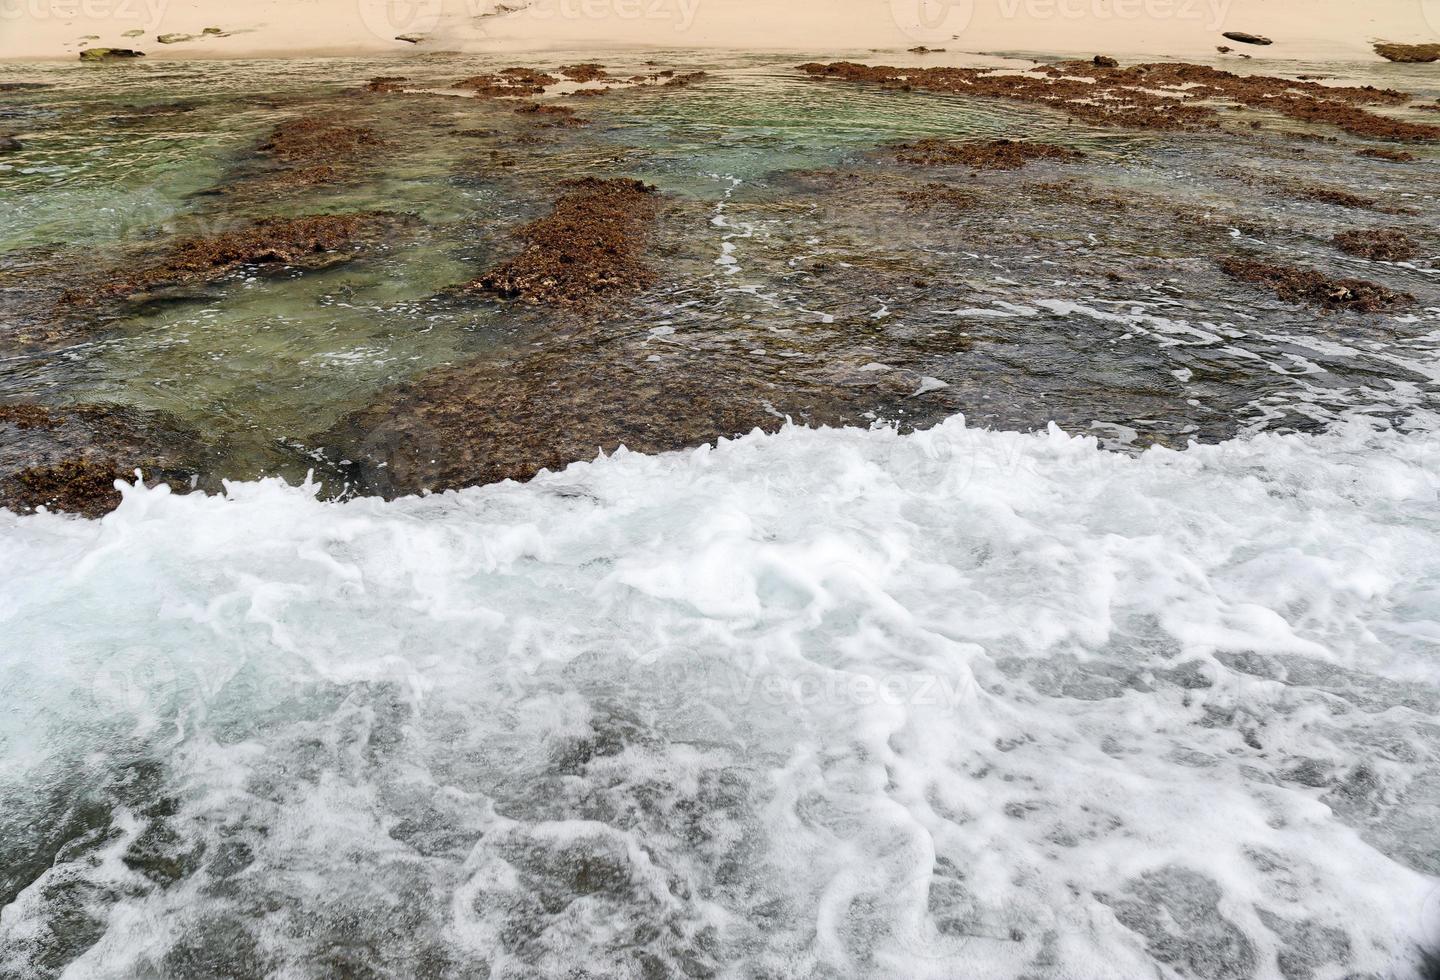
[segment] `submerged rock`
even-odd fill
[[[1395,292],[1377,283],[1353,279],[1331,279],[1316,270],[1267,263],[1246,259],[1229,258],[1219,261],[1220,269],[1233,278],[1269,289],[1285,302],[1303,302],[1333,310],[1348,310],[1365,313],[1378,312],[1409,304],[1415,299],[1412,295]]]
[[[18,140],[11,136],[5,135],[0,135],[0,153],[18,151],[23,149],[23,144]]]
[[[1084,158],[1084,153],[1047,143],[1013,141],[1008,139],[955,143],[932,138],[901,146],[897,157],[904,162],[928,166],[947,165],[967,165],[977,169],[1006,170],[1019,169],[1032,160],[1054,160],[1062,162],[1071,162]]]
[[[1403,105],[1413,100],[1406,92],[1370,87],[1327,86],[1308,80],[1237,74],[1201,65],[1162,62],[1133,65],[1123,69],[1096,66],[1092,60],[1038,66],[1025,74],[974,68],[902,68],[842,62],[802,64],[799,69],[814,77],[913,90],[1002,99],[1050,107],[1092,124],[1160,130],[1191,130],[1218,127],[1221,117],[1215,103],[1233,102],[1305,122],[1330,124],[1358,136],[1397,140],[1440,140],[1440,126],[1411,123],[1359,109],[1363,105]]]
[[[91,292],[72,291],[66,299],[79,304],[110,298],[135,298],[163,288],[217,280],[243,266],[279,266],[287,268],[319,269],[352,260],[362,248],[407,219],[387,212],[359,213],[259,219],[217,236],[184,239],[171,246],[161,258],[136,272],[121,275]]]
[[[375,154],[387,147],[387,143],[373,128],[343,124],[327,117],[304,116],[281,123],[258,148],[261,154],[280,165],[280,169],[262,175],[268,183],[279,186],[305,187],[346,182],[355,178],[360,167],[373,161]]]
[[[1411,260],[1419,254],[1419,246],[1407,233],[1392,229],[1368,229],[1348,231],[1337,234],[1334,239],[1337,246],[1348,253],[1376,261],[1399,262]]]
[[[1356,156],[1364,158],[1376,159],[1400,163],[1416,162],[1419,158],[1415,155],[1405,151],[1394,150],[1379,148],[1365,148],[1356,152]]]
[[[306,441],[345,463],[340,469],[353,486],[388,497],[535,477],[542,469],[556,470],[623,445],[635,452],[653,453],[683,449],[761,429],[773,432],[789,416],[802,423],[835,425],[863,423],[862,413],[888,399],[896,403],[914,390],[910,374],[900,371],[864,375],[864,384],[845,386],[793,373],[770,374],[742,356],[706,354],[667,365],[650,362],[640,348],[596,334],[566,336],[546,350],[504,361],[487,359],[440,370],[385,392],[373,405],[349,416],[327,432]]]
[[[583,63],[575,65],[563,66],[559,69],[559,74],[572,81],[583,83],[608,78],[609,75],[604,66],[597,63]]]
[[[455,83],[451,88],[472,91],[478,98],[538,95],[544,93],[545,88],[558,82],[558,78],[537,69],[522,67],[510,67],[497,73],[472,76]]]
[[[314,117],[302,117],[281,124],[272,131],[268,139],[259,149],[281,161],[289,163],[309,163],[352,158],[366,151],[384,147],[384,142],[372,128],[346,125],[328,118]]]

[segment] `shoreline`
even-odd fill
[[[971,56],[1014,57],[1020,52],[1089,57],[1214,58],[1228,46],[1227,60],[1387,62],[1372,50],[1376,42],[1429,43],[1440,41],[1440,6],[1392,2],[1367,8],[1346,0],[979,0],[798,0],[782,8],[755,0],[532,0],[497,4],[484,0],[417,0],[403,9],[384,0],[261,0],[239,13],[218,0],[167,3],[155,0],[8,0],[0,10],[0,62],[73,62],[86,47],[133,48],[152,60],[218,60],[537,53],[564,50],[704,50],[767,53],[865,52],[869,57],[936,65]],[[1272,39],[1266,46],[1225,39],[1225,32],[1244,32]]]

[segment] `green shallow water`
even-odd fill
[[[400,73],[427,87],[512,63],[479,58],[0,67],[0,81],[45,82],[50,88],[0,94],[0,129],[16,132],[25,148],[0,159],[0,272],[23,284],[37,270],[76,262],[122,270],[177,236],[213,234],[249,217],[366,210],[412,213],[420,225],[351,263],[317,273],[239,274],[187,301],[133,311],[103,329],[50,348],[0,350],[0,400],[71,404],[108,403],[169,412],[208,440],[207,480],[302,473],[315,462],[316,435],[397,384],[435,369],[554,343],[569,315],[442,296],[514,251],[508,231],[544,212],[564,177],[625,174],[655,183],[673,204],[662,219],[659,287],[616,312],[615,343],[665,352],[761,354],[816,373],[883,363],[948,385],[862,415],[926,423],[959,411],[996,428],[1033,428],[1051,420],[1116,436],[1115,443],[1220,438],[1250,428],[1312,429],[1358,411],[1404,426],[1433,413],[1439,296],[1433,269],[1357,262],[1328,244],[1338,229],[1404,225],[1440,254],[1424,225],[1440,187],[1434,150],[1405,169],[1353,158],[1357,140],[1281,140],[1263,115],[1251,134],[1161,136],[1084,127],[1046,110],[995,102],[810,82],[786,62],[675,51],[646,57],[711,76],[688,89],[638,91],[573,102],[591,126],[554,130],[517,122],[509,105],[471,99],[359,94],[367,77]],[[276,121],[311,113],[375,127],[393,141],[356,184],[269,196],[225,193]],[[1212,260],[1233,247],[1376,279],[1418,297],[1409,314],[1375,320],[1318,316],[1216,277]],[[1033,165],[1021,175],[907,172],[881,149],[891,142],[932,136],[1043,139],[1085,151],[1081,166]],[[1410,209],[1405,218],[1286,199],[1249,178],[1276,176],[1340,185]],[[938,181],[978,192],[983,206],[960,216],[905,208],[887,187]],[[1302,66],[1352,82],[1395,84],[1432,98],[1435,83],[1416,70]],[[1202,237],[1144,203],[1180,204],[1213,218],[1222,231]],[[616,75],[646,68],[633,56],[607,59]],[[494,127],[496,138],[456,139],[452,130]],[[1068,181],[1089,189],[1078,204],[1053,188]],[[1136,202],[1122,212],[1094,203],[1107,195]],[[547,55],[542,67],[581,60]]]

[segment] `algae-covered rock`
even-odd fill
[[[199,470],[206,448],[199,435],[168,414],[113,405],[82,405],[63,408],[21,403],[0,405],[0,506],[22,515],[40,508],[97,517],[115,508],[121,500],[115,480],[135,481],[135,469],[142,470],[147,484],[165,483],[177,490],[186,490]]]
[[[156,39],[158,43],[165,44],[170,44],[187,42],[195,39],[195,35],[180,33],[169,33],[158,35]]]
[[[1429,63],[1440,61],[1440,44],[1433,43],[1425,44],[1410,44],[1378,43],[1373,46],[1376,53],[1389,61],[1401,63]]]
[[[86,49],[80,52],[79,59],[85,62],[96,62],[116,60],[123,60],[144,57],[144,52],[132,49],[99,47]]]

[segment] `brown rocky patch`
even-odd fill
[[[255,176],[267,187],[300,188],[342,183],[355,179],[362,166],[387,147],[387,143],[372,128],[342,124],[326,117],[304,116],[279,124],[258,148],[262,155],[277,164],[278,168]]]
[[[73,290],[64,297],[67,302],[81,305],[112,298],[133,298],[162,288],[219,280],[242,266],[261,266],[315,269],[349,261],[365,246],[405,219],[390,214],[375,212],[265,219],[245,223],[234,230],[214,236],[190,238],[177,242],[155,261],[135,272],[121,275],[92,291]]]
[[[1312,81],[1264,76],[1244,76],[1210,67],[1183,63],[1150,63],[1115,69],[1084,60],[1040,66],[1025,74],[973,68],[901,68],[844,62],[804,64],[799,69],[817,78],[1008,100],[1046,106],[1093,124],[1159,130],[1189,130],[1219,126],[1218,104],[1230,103],[1273,112],[1304,122],[1331,124],[1356,135],[1389,140],[1440,140],[1440,127],[1394,119],[1361,109],[1365,105],[1403,106],[1413,98],[1406,93],[1369,87],[1328,86]]]
[[[1292,192],[1299,198],[1346,208],[1361,209],[1374,208],[1378,202],[1373,198],[1365,197],[1342,189],[1321,185],[1303,184],[1290,185]]]
[[[365,91],[377,93],[401,93],[405,91],[405,83],[409,79],[399,76],[382,76],[371,79],[365,86]]]
[[[1007,139],[954,143],[936,139],[925,139],[899,147],[897,156],[903,162],[927,166],[952,165],[965,165],[977,169],[1000,170],[1015,170],[1034,160],[1051,160],[1070,162],[1082,159],[1084,155],[1077,151],[1045,143],[1013,141]]]
[[[351,460],[350,483],[385,497],[482,485],[507,479],[528,480],[545,468],[554,471],[622,445],[644,454],[678,450],[761,429],[773,431],[783,424],[783,415],[809,424],[856,424],[862,413],[889,398],[898,400],[913,391],[913,378],[901,371],[864,375],[863,386],[834,385],[796,371],[775,378],[761,373],[745,358],[712,351],[670,364],[645,361],[646,348],[631,350],[627,343],[592,334],[568,337],[548,349],[507,361],[483,360],[439,371],[384,393],[378,401],[310,442],[325,448],[329,456]]]
[[[314,117],[302,117],[279,124],[259,149],[281,162],[294,165],[320,165],[349,160],[382,149],[385,144],[375,131],[367,127],[345,125],[326,118]]]
[[[99,461],[83,459],[67,459],[53,465],[29,467],[13,475],[3,497],[5,505],[21,513],[35,512],[39,507],[96,518],[114,509],[121,499],[114,481],[125,478],[134,479],[133,473],[123,473],[113,460]]]
[[[622,178],[584,178],[564,183],[565,193],[557,200],[551,213],[518,229],[516,235],[524,243],[521,252],[462,289],[492,293],[505,298],[566,305],[587,303],[604,296],[635,291],[651,284],[656,276],[643,257],[651,223],[658,212],[654,188],[637,180]]]
[[[536,117],[545,120],[552,126],[575,126],[588,124],[589,120],[581,118],[575,116],[575,110],[571,107],[562,105],[538,103],[528,103],[514,110],[516,114]]]
[[[55,408],[30,404],[0,405],[0,507],[27,514],[40,507],[95,517],[112,510],[122,499],[114,484],[118,478],[134,482],[136,468],[143,470],[148,485],[164,482],[179,490],[187,490],[204,452],[197,437],[162,413],[149,413],[113,406],[86,406]]]
[[[1379,148],[1365,148],[1356,152],[1356,157],[1375,159],[1399,163],[1416,162],[1419,158],[1415,155],[1405,151],[1394,150]]]
[[[605,79],[610,77],[604,66],[596,63],[584,63],[568,66],[563,66],[559,69],[559,73],[569,80],[581,83]]]
[[[1399,262],[1410,261],[1419,255],[1419,245],[1407,233],[1392,229],[1366,229],[1341,232],[1334,237],[1335,244],[1347,253],[1376,261]]]
[[[918,188],[901,190],[899,195],[901,200],[909,207],[917,209],[930,209],[969,210],[977,206],[978,202],[975,196],[963,190],[939,183],[928,183]]]
[[[1330,310],[1346,310],[1365,313],[1381,312],[1412,302],[1415,298],[1409,294],[1397,293],[1376,283],[1353,279],[1332,279],[1315,270],[1268,263],[1248,259],[1229,258],[1219,261],[1220,269],[1232,278],[1268,289],[1283,301],[1315,305]]]
[[[451,88],[471,91],[479,98],[519,97],[543,94],[547,87],[560,81],[557,77],[534,68],[512,67],[494,73],[472,76],[454,84]]]

